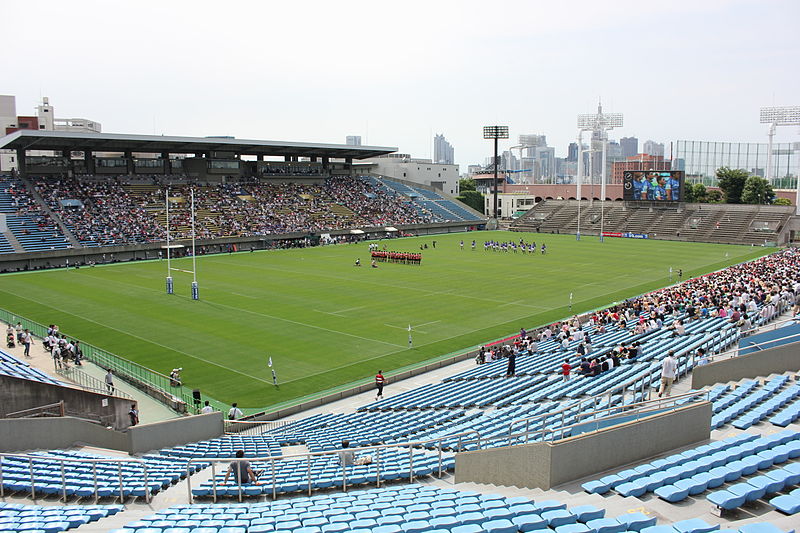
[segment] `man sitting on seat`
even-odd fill
[[[368,455],[356,458],[354,452],[349,449],[349,441],[345,440],[342,443],[342,450],[338,452],[339,459],[341,466],[367,465],[372,463],[372,456]]]
[[[257,477],[262,471],[254,472],[252,469],[249,461],[245,460],[237,460],[238,461],[231,462],[225,476],[223,483],[226,484],[231,473],[234,472],[234,476],[236,481],[242,484],[251,483],[258,485]],[[235,455],[237,459],[240,459],[244,457],[244,450],[238,450]]]

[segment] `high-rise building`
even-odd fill
[[[655,142],[656,141],[648,140],[643,144],[642,153],[655,156],[659,156],[664,157],[664,144]]]
[[[454,150],[452,146],[445,138],[443,134],[437,134],[434,138],[434,162],[437,164],[454,164]]]
[[[622,157],[625,158],[631,157],[636,155],[639,153],[638,144],[638,138],[634,137],[624,137],[620,139],[620,145],[622,148]]]
[[[362,142],[361,141],[361,136],[349,135],[350,136],[346,136],[346,145],[353,146],[361,146]]]
[[[566,160],[568,162],[576,162],[578,159],[578,147],[577,143],[573,142],[568,145],[568,152]]]

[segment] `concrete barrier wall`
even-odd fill
[[[222,413],[217,412],[209,414],[178,418],[156,423],[132,427],[124,431],[117,431],[73,417],[17,419],[0,419],[0,452],[20,452],[28,450],[66,448],[81,445],[117,450],[133,454],[219,437],[223,434],[223,422]]]
[[[103,448],[127,452],[129,447],[129,438],[127,433],[117,431],[86,421],[70,417],[55,418],[7,419],[0,420],[0,452],[22,452],[28,450],[44,450],[62,448],[68,448],[80,443]]]
[[[129,418],[127,414],[130,408],[131,400],[83,390],[8,376],[0,376],[0,396],[3,400],[0,404],[0,417],[15,412],[64,401],[66,410],[77,416],[84,416],[88,419],[102,421],[104,426],[110,426],[116,429],[123,429],[129,426]]]
[[[135,426],[128,429],[129,443],[128,452],[134,454],[141,453],[168,447],[220,437],[223,433],[223,417],[220,411],[207,414],[183,417],[155,423]]]
[[[800,370],[800,342],[794,342],[761,351],[713,362],[706,365],[695,367],[692,372],[692,388],[699,388],[718,383],[725,383],[742,379],[768,375],[772,373],[780,373],[796,371]]]
[[[456,455],[456,482],[472,482],[532,488],[540,488],[544,490],[606,470],[619,467],[682,447],[708,439],[710,435],[711,406],[710,402],[702,402],[665,413],[661,413],[636,421],[555,442],[537,443],[460,453]]]

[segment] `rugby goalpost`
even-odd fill
[[[194,189],[190,189],[191,195],[191,210],[192,270],[171,267],[171,252],[172,246],[170,243],[170,223],[169,200],[169,187],[165,192],[166,226],[166,243],[167,263],[166,294],[174,294],[174,285],[172,276],[172,272],[175,271],[192,274],[193,278],[191,285],[191,294],[192,300],[199,300],[199,289],[197,280],[196,251],[195,241],[196,239]]]

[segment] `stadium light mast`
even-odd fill
[[[604,221],[604,204],[606,196],[607,166],[607,147],[608,137],[607,132],[614,128],[623,126],[623,115],[620,113],[603,113],[601,103],[598,103],[598,110],[596,114],[584,114],[578,115],[578,125],[579,131],[588,131],[599,132],[602,143],[602,163],[603,165],[601,175],[601,217],[600,240],[603,243]]]
[[[483,126],[483,139],[494,139],[494,178],[493,213],[495,229],[498,227],[498,146],[498,139],[509,139],[509,133],[508,126]]]
[[[199,290],[197,280],[196,253],[195,243],[196,239],[195,220],[195,209],[194,190],[192,187],[191,192],[191,220],[192,242],[192,268],[193,280],[191,286],[191,294],[193,300],[199,300]]]
[[[800,106],[774,106],[760,108],[760,123],[765,124],[770,124],[768,146],[767,163],[767,167],[765,175],[766,179],[771,185],[773,180],[773,140],[777,126],[800,126]],[[800,216],[800,177],[798,175],[795,205],[795,214]]]
[[[170,226],[169,203],[169,186],[165,190],[166,223],[166,244],[167,266],[166,289],[166,294],[174,294],[173,278],[171,276],[171,261],[170,238]]]

